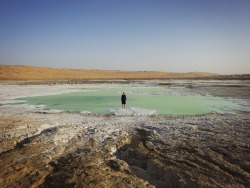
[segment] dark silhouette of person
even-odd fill
[[[124,92],[123,93],[121,97],[122,107],[125,108],[126,102],[127,98],[126,100],[126,96]]]

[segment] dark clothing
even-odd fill
[[[121,98],[122,104],[126,104],[126,95],[122,95]]]

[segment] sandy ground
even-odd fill
[[[19,105],[7,104],[17,97],[64,93],[84,87],[98,86],[99,83],[84,84],[40,85],[17,85],[2,82],[0,86],[0,123],[1,135],[0,140],[1,144],[0,151],[0,187],[143,187],[248,187],[250,176],[249,143],[250,118],[249,111],[242,112],[235,114],[214,114],[191,116],[169,116],[151,115],[147,116],[133,115],[98,115],[44,110],[42,106]],[[227,97],[231,97],[245,104],[249,104],[249,81],[212,81],[204,83],[200,81],[173,81],[147,81],[146,85],[162,85],[179,88],[182,92]],[[142,85],[146,82],[134,81],[133,86]],[[106,86],[114,85],[107,82]],[[123,83],[127,86],[132,83]]]
[[[0,80],[31,80],[29,79],[38,80],[52,80],[59,79],[57,80],[66,79],[120,79],[118,78],[127,79],[137,79],[142,78],[140,79],[165,78],[193,78],[209,76],[216,76],[216,74],[208,73],[195,72],[191,73],[172,73],[168,72],[150,71],[131,71],[109,70],[99,70],[95,69],[91,70],[81,69],[62,69],[42,67],[37,67],[17,65],[13,66],[9,65],[0,65]]]

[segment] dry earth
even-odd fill
[[[44,114],[30,117],[17,115],[11,117],[1,116],[1,127],[2,131],[0,163],[1,175],[0,187],[154,187],[248,187],[250,175],[249,147],[249,113],[238,115],[219,115],[195,117],[169,118],[159,118],[151,117],[143,118],[129,117],[122,123],[120,117],[89,117],[66,113],[61,120],[62,114]],[[108,123],[112,123],[112,127],[107,130]],[[71,119],[78,119],[78,123],[74,120]]]

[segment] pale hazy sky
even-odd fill
[[[0,0],[0,64],[15,65],[25,65],[60,68],[100,69],[111,70],[148,70],[174,72],[191,72],[196,71],[226,74],[250,74],[250,0],[130,0]]]

